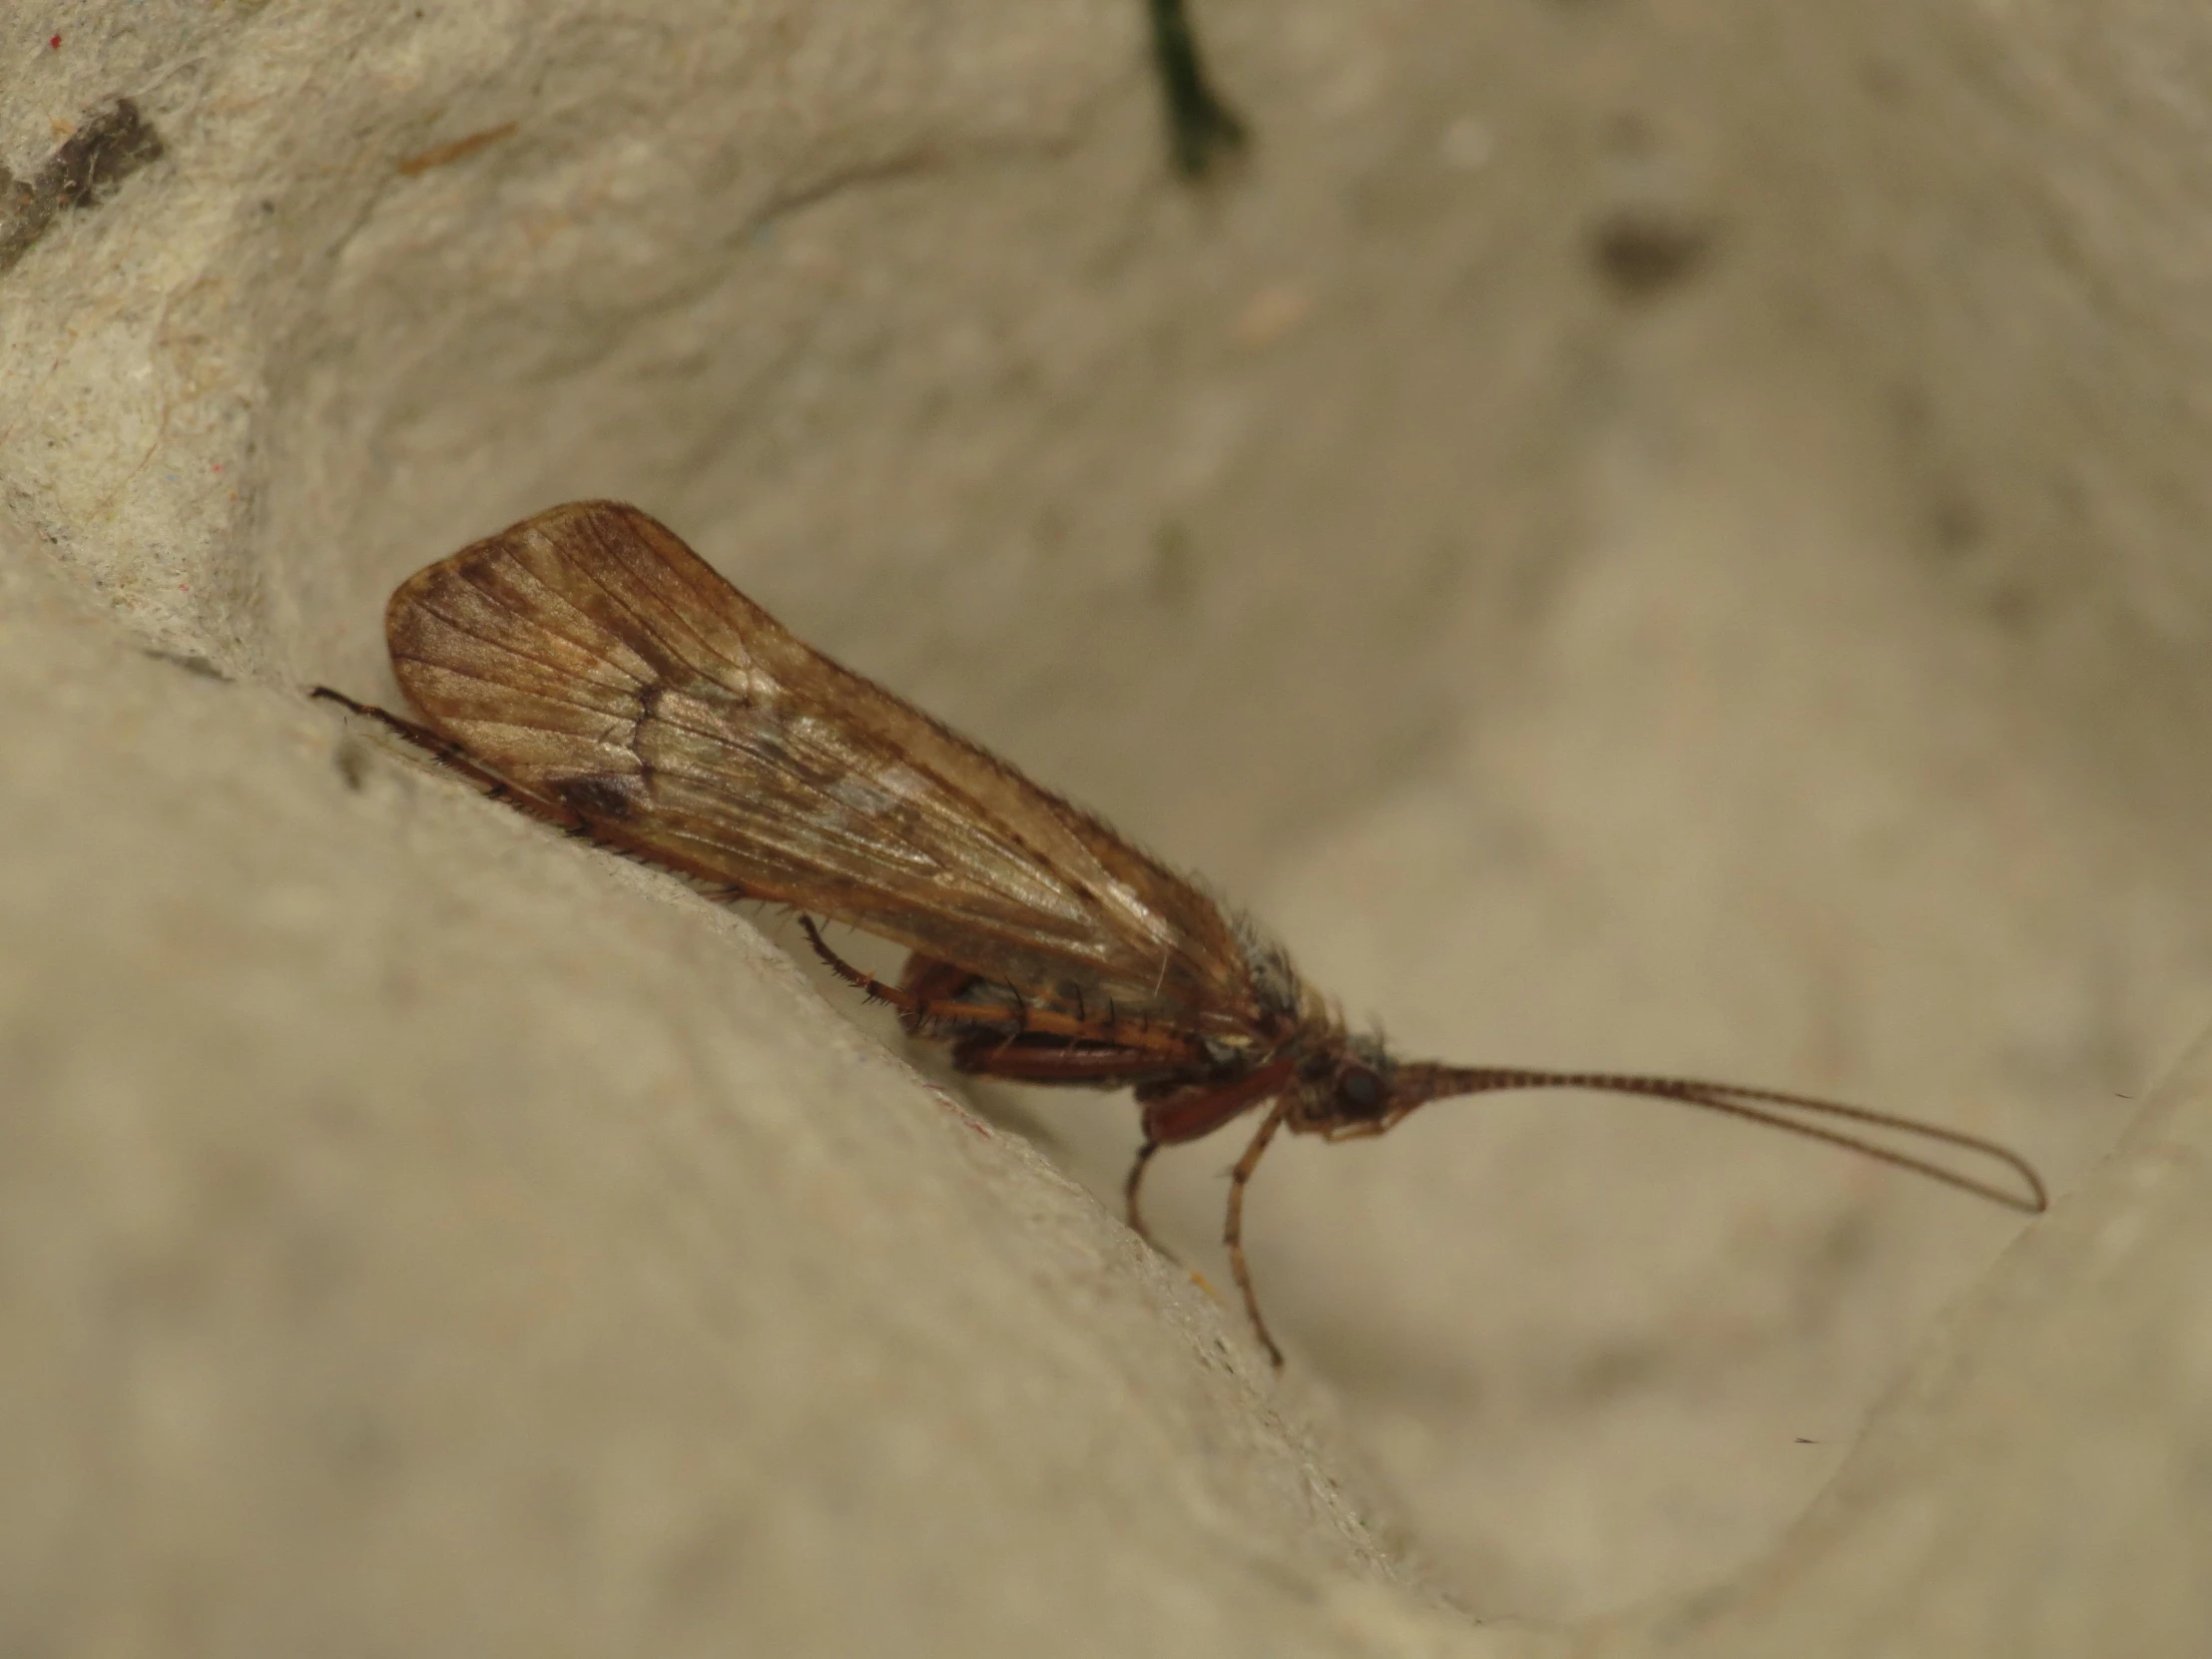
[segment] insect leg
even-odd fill
[[[1143,1022],[1117,1024],[1086,1021],[1035,1002],[1017,986],[1008,985],[1012,1002],[939,1000],[887,983],[843,960],[830,947],[812,918],[801,914],[799,921],[817,955],[841,979],[865,995],[898,1009],[910,1032],[932,1023],[941,1029],[927,1034],[960,1043],[955,1058],[963,1070],[1050,1082],[1135,1082],[1184,1069],[1203,1059],[1204,1048],[1192,1037],[1169,1030],[1154,1030]],[[987,1032],[1006,1032],[1007,1041],[977,1048],[964,1039]]]
[[[1015,1027],[1000,1040],[1000,1052],[1013,1045],[1030,1026],[1030,1010],[1018,984],[1008,980],[1005,985],[1018,1018]]]
[[[1293,1078],[1295,1061],[1273,1061],[1234,1081],[1180,1085],[1170,1079],[1154,1085],[1141,1085],[1137,1091],[1142,1107],[1145,1138],[1170,1146],[1204,1138],[1282,1090]]]
[[[1140,1239],[1158,1249],[1142,1218],[1139,1200],[1141,1184],[1149,1162],[1160,1149],[1161,1143],[1147,1134],[1137,1152],[1124,1182],[1124,1191],[1127,1225]]]
[[[925,1014],[926,1003],[912,992],[880,980],[847,962],[830,948],[810,916],[800,915],[799,923],[816,954],[838,977],[870,999],[886,1003],[919,1021]]]
[[[965,1073],[1041,1085],[1123,1087],[1157,1077],[1162,1071],[1188,1062],[1187,1056],[1162,1051],[1159,1047],[1076,1042],[1019,1033],[1004,1036],[986,1032],[955,1039],[952,1056],[954,1066]]]
[[[923,1003],[959,1001],[976,981],[977,976],[965,969],[914,952],[909,955],[899,977],[899,987]],[[911,1011],[901,1011],[901,1022],[911,1034],[918,1034],[919,1017]]]
[[[1029,1010],[986,1003],[943,1002],[918,996],[910,990],[890,984],[845,961],[830,947],[812,918],[803,914],[798,919],[815,952],[835,975],[872,1000],[885,1002],[897,1010],[911,1032],[933,1019],[970,1026],[1006,1027],[1017,1036],[1030,1025]]]
[[[1248,1316],[1273,1365],[1280,1371],[1285,1359],[1268,1330],[1257,1300],[1242,1243],[1242,1215],[1245,1190],[1261,1158],[1290,1111],[1295,1097],[1288,1093],[1274,1100],[1254,1137],[1232,1172],[1223,1236],[1234,1278],[1243,1296]]]
[[[312,699],[331,702],[354,715],[372,720],[448,769],[476,784],[490,799],[510,804],[524,813],[565,830],[576,830],[585,827],[580,816],[540,797],[523,792],[485,767],[460,745],[426,727],[394,715],[381,708],[363,704],[327,687],[315,686],[309,694]]]

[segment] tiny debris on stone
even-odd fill
[[[412,177],[458,161],[511,135],[517,130],[518,123],[510,121],[499,125],[473,133],[453,141],[421,151],[402,159],[395,164],[395,170],[404,177]]]
[[[144,653],[149,658],[169,664],[197,677],[227,684],[231,678],[211,658],[199,653],[174,651],[157,648],[147,648]]]
[[[20,180],[0,166],[0,274],[10,269],[35,245],[65,208],[90,209],[106,201],[125,179],[165,154],[163,140],[128,97],[91,117],[65,141],[29,180]]]

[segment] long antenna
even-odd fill
[[[2047,1188],[2034,1168],[2019,1154],[1992,1140],[1906,1117],[1820,1098],[1706,1081],[1626,1074],[1557,1072],[1503,1068],[1460,1068],[1429,1064],[1402,1065],[1392,1081],[1392,1102],[1384,1127],[1430,1100],[1487,1092],[1569,1088],[1662,1099],[1731,1115],[1826,1143],[1917,1174],[2022,1213],[2039,1214],[2048,1208]],[[1791,1111],[1827,1116],[1957,1149],[2004,1166],[2025,1189],[2021,1192],[1870,1139],[1788,1116]]]

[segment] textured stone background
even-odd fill
[[[0,764],[1,1632],[25,1651],[272,1652],[2192,1653],[2212,1639],[2211,1058],[2171,1067],[2210,1005],[2211,471],[2212,24],[2171,0],[2099,8],[1899,0],[1824,11],[1739,0],[1209,4],[1201,23],[1258,147],[1202,193],[1167,177],[1135,0],[937,4],[15,4],[0,23]],[[791,624],[1251,902],[1353,1011],[1445,1058],[1701,1072],[1848,1094],[2017,1140],[2073,1198],[2007,1254],[2013,1219],[1813,1149],[1629,1102],[1547,1098],[1442,1108],[1376,1144],[1276,1152],[1253,1199],[1253,1252],[1294,1366],[1273,1380],[1230,1318],[1057,1172],[1109,1191],[1135,1135],[1123,1101],[1002,1091],[956,1103],[826,1006],[748,918],[520,824],[300,701],[314,680],[381,697],[380,600],[412,568],[551,500],[604,492],[646,504]],[[1167,1233],[1209,1277],[1226,1147],[1176,1154],[1158,1190]],[[125,178],[67,165],[123,96],[161,139]]]

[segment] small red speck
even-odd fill
[[[223,471],[223,467],[222,463],[211,463],[213,473],[219,474]]]
[[[58,33],[49,38],[48,42],[49,48],[53,50],[59,50],[62,43],[62,36]]]

